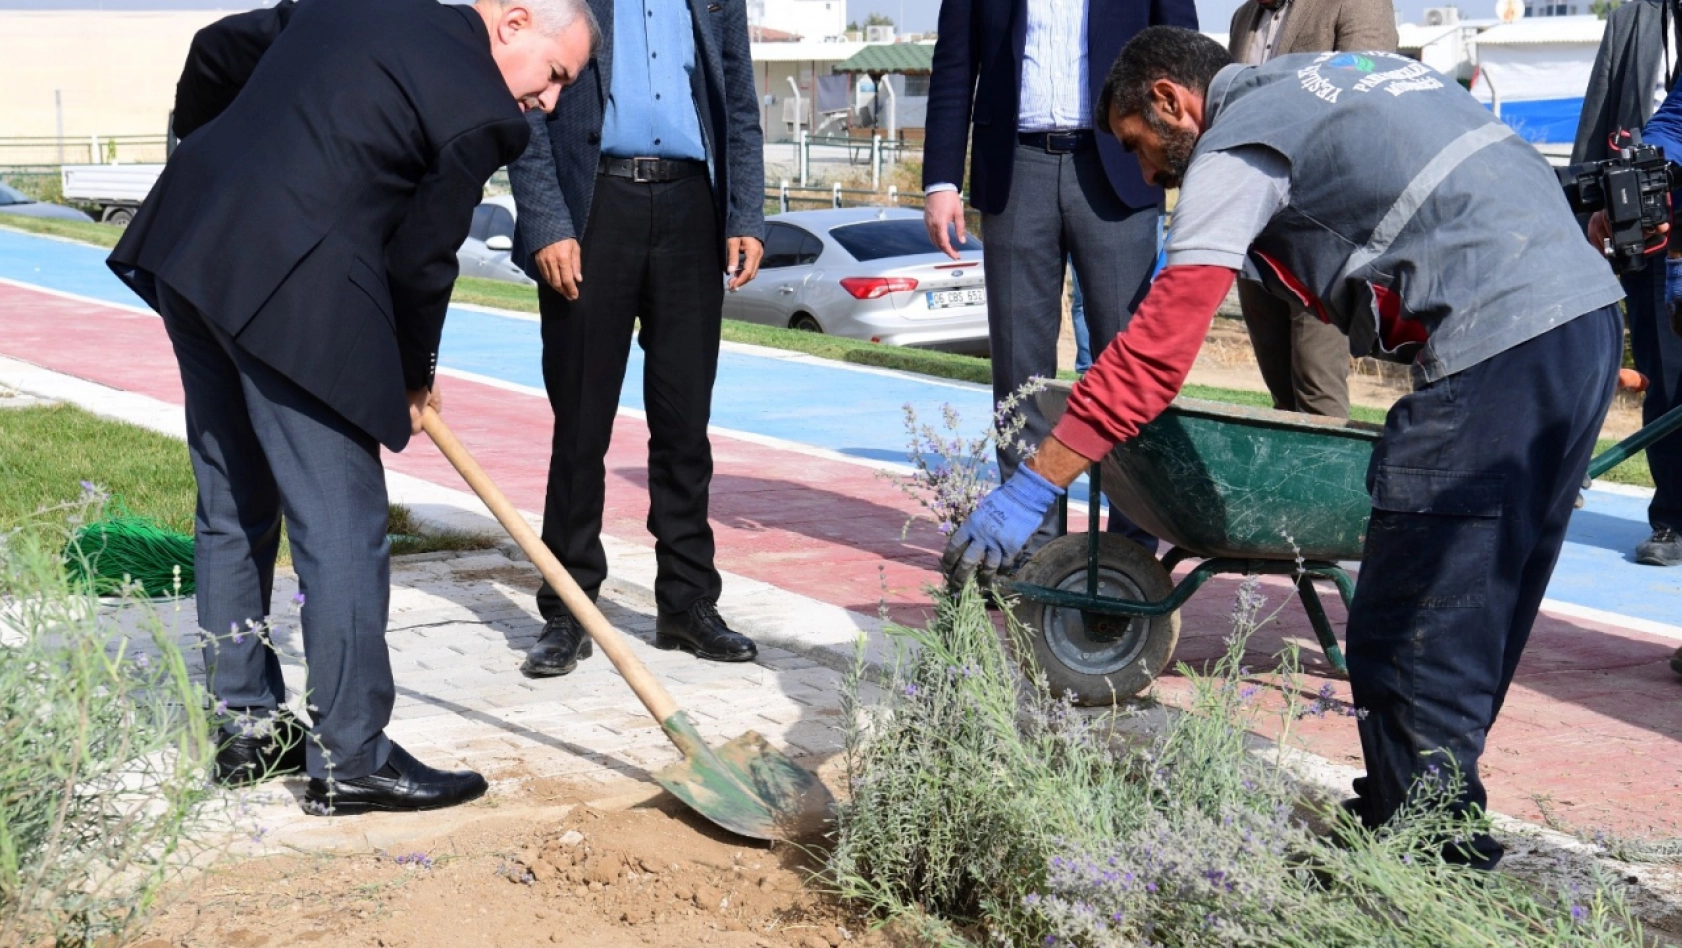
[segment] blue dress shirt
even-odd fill
[[[705,160],[706,153],[690,80],[697,64],[693,19],[686,0],[614,0],[612,82],[605,108],[601,145],[604,156]]]

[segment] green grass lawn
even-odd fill
[[[28,233],[71,239],[106,248],[114,247],[123,232],[121,228],[101,223],[26,217],[8,214],[0,214],[0,226]]]
[[[76,503],[83,497],[82,481],[87,481],[110,493],[133,513],[152,518],[179,532],[191,532],[197,493],[185,443],[136,426],[103,419],[70,405],[0,409],[0,531],[38,517],[42,509]]]
[[[25,525],[52,527],[67,523],[71,514],[82,513],[83,480],[93,484],[132,514],[150,518],[179,533],[192,533],[196,500],[196,487],[185,443],[137,426],[101,418],[71,405],[55,405],[0,410],[0,533]],[[394,555],[449,550],[487,549],[495,544],[495,535],[423,530],[405,507],[392,505],[390,519]],[[281,561],[290,561],[283,535]]]
[[[723,338],[727,341],[795,351],[825,359],[912,372],[930,376],[986,384],[991,380],[989,360],[981,358],[928,350],[881,345],[864,341],[729,320],[723,322]],[[536,289],[530,286],[464,277],[457,282],[453,298],[457,302],[532,313],[538,312]],[[0,216],[0,226],[88,242],[105,247],[113,246],[121,230],[104,224]],[[1249,406],[1267,407],[1272,403],[1265,393],[1188,384],[1182,393],[1189,397]],[[1604,478],[1614,482],[1647,487],[1654,486],[1644,453],[1610,471]],[[1384,411],[1356,405],[1351,412],[1357,420],[1382,423]],[[1604,450],[1615,442],[1603,438],[1596,451]],[[0,522],[4,521],[5,501],[0,499]],[[1072,372],[1062,372],[1060,377],[1073,379]],[[4,470],[4,459],[0,459],[0,471]]]

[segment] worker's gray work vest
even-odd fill
[[[1413,362],[1416,381],[1432,382],[1462,370],[1570,320],[1619,300],[1623,291],[1603,257],[1587,242],[1569,209],[1555,175],[1540,154],[1453,82],[1411,59],[1389,53],[1329,53],[1283,56],[1258,67],[1229,65],[1212,82],[1207,95],[1208,125],[1194,154],[1260,144],[1279,152],[1290,164],[1290,198],[1251,245],[1250,260],[1271,292],[1302,304],[1349,334],[1351,353]]]

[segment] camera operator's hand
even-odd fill
[[[1599,250],[1604,250],[1611,236],[1604,209],[1593,212],[1587,224],[1587,237],[1592,246]]]
[[[1589,219],[1587,226],[1587,237],[1592,246],[1604,253],[1611,239],[1611,233],[1604,209],[1594,212]],[[1670,228],[1669,223],[1661,223],[1657,227],[1647,231],[1645,235],[1649,242],[1656,236],[1667,234]]]

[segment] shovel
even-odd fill
[[[760,734],[750,731],[715,750],[704,742],[687,716],[632,651],[622,632],[613,628],[433,409],[425,409],[422,428],[534,564],[571,613],[617,669],[684,758],[654,774],[655,781],[705,818],[739,835],[763,840],[796,839],[820,829],[833,813],[833,797],[816,776],[773,747]]]

